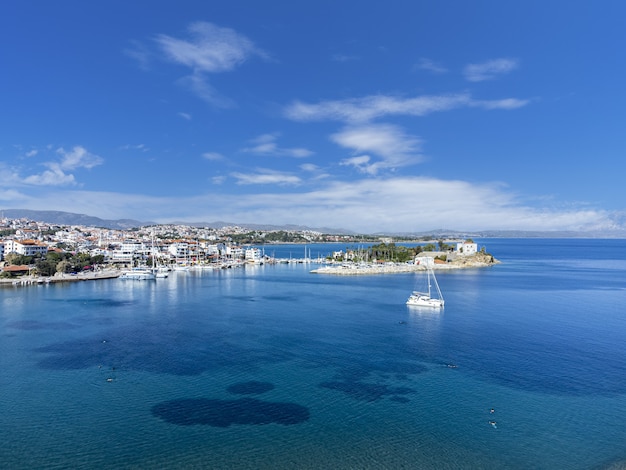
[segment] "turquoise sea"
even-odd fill
[[[490,268],[436,272],[447,303],[443,311],[409,309],[404,303],[416,282],[416,273],[342,278],[308,273],[315,265],[287,264],[177,274],[155,281],[108,280],[0,289],[0,467],[10,469],[122,468],[343,469],[593,469],[626,468],[626,240],[568,239],[484,239],[475,240],[503,263]],[[272,246],[275,256],[304,257],[303,246]],[[347,245],[309,245],[313,258]]]

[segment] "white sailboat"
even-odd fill
[[[409,306],[427,307],[436,308],[444,308],[444,300],[432,267],[428,266],[426,267],[427,283],[427,292],[413,291],[406,303]],[[431,290],[431,280],[435,287],[436,293],[436,297],[433,297]]]

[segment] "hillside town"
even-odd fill
[[[122,270],[137,267],[161,267],[165,270],[190,268],[230,268],[250,263],[257,264],[281,262],[269,256],[257,246],[276,243],[342,243],[351,244],[367,242],[380,243],[374,251],[361,252],[355,249],[336,251],[320,262],[344,262],[377,263],[399,261],[405,264],[414,260],[417,253],[405,247],[396,247],[391,238],[325,234],[309,230],[299,231],[274,230],[270,231],[254,230],[236,226],[226,226],[219,229],[175,224],[155,225],[125,230],[95,227],[58,225],[26,219],[1,218],[0,223],[0,278],[13,279],[23,276],[53,277],[58,280],[97,271],[100,276],[117,277]],[[469,255],[478,254],[477,245],[470,240],[450,245],[439,241],[437,245],[429,244],[424,249],[440,263],[452,261],[460,256],[467,260]]]

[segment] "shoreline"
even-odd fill
[[[409,273],[422,271],[426,271],[426,265],[399,263],[386,263],[378,265],[372,264],[360,264],[343,264],[336,266],[325,266],[310,271],[310,273],[317,274],[346,275],[364,275],[387,274]],[[432,270],[451,270],[460,269],[483,268],[490,267],[500,263],[500,261],[495,259],[490,262],[469,258],[447,263],[436,263],[431,265]]]
[[[0,279],[0,286],[13,286],[36,285],[43,285],[55,283],[69,282],[88,281],[118,278],[122,273],[117,269],[105,269],[105,270],[93,272],[85,272],[74,274],[57,274],[48,277],[44,276],[22,276],[14,278],[6,278]]]

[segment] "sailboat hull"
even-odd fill
[[[436,308],[442,308],[444,305],[444,299],[434,299],[426,294],[417,292],[413,292],[409,298],[406,302],[406,305],[411,306],[427,307]]]

